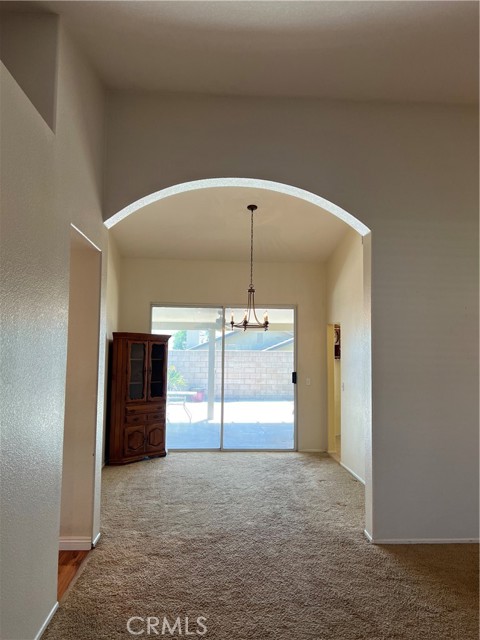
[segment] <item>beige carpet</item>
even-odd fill
[[[164,616],[172,628],[179,615],[183,634],[166,632],[166,637],[203,637],[212,640],[352,640],[356,639],[467,640],[478,638],[478,553],[475,545],[379,546],[369,545],[363,536],[363,487],[330,458],[321,455],[284,453],[173,453],[166,458],[104,469],[102,540],[48,628],[44,640],[90,640],[161,637]],[[160,625],[148,633],[142,620],[133,621],[131,630],[145,633],[131,636],[125,625],[131,616],[160,618]],[[196,616],[205,616],[206,635],[197,635]],[[190,636],[185,635],[184,616],[189,618]]]

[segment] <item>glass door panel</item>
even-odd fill
[[[171,335],[168,345],[166,438],[168,449],[220,449],[221,411],[221,365],[223,318],[223,308],[185,307],[156,307],[152,307],[152,333]]]
[[[151,345],[151,360],[150,358],[151,367],[149,383],[149,399],[163,398],[164,394],[163,372],[165,361],[165,345],[153,343]]]
[[[294,347],[294,309],[273,309],[269,308],[269,330],[241,329],[230,330],[229,324],[225,335],[224,384],[224,422],[223,449],[274,449],[291,450],[295,448],[294,427],[294,404],[295,396],[291,373],[295,370]],[[232,309],[235,318],[242,318],[244,309]]]
[[[145,399],[145,384],[146,362],[146,356],[147,344],[143,342],[128,342],[129,354],[129,372],[127,384],[128,384],[128,399],[132,401]]]

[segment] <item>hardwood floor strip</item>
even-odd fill
[[[67,551],[63,550],[59,552],[58,575],[57,598],[60,601],[83,563],[86,559],[90,551]]]

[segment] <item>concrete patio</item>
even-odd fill
[[[271,449],[288,450],[294,448],[294,401],[226,401],[224,405],[224,448],[233,449]],[[220,449],[221,403],[215,402],[213,408],[213,417],[208,420],[208,402],[190,402],[178,403],[167,404],[167,449]]]

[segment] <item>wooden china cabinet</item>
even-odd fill
[[[140,460],[146,457],[166,456],[165,439],[167,379],[168,340],[170,336],[135,333],[114,333],[111,378],[111,395],[108,463],[112,465],[123,464]]]

